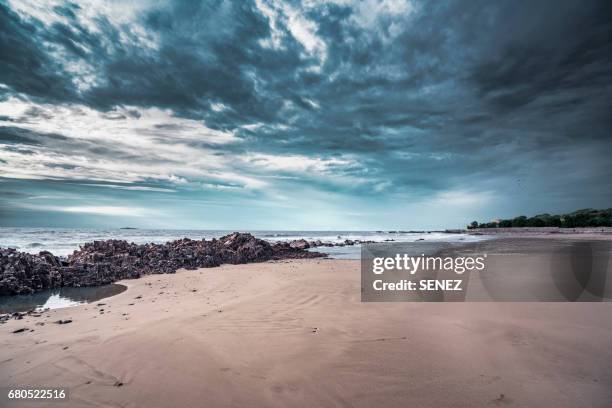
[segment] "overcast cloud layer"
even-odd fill
[[[276,0],[185,2],[142,1],[126,2],[0,1],[0,226],[117,226],[252,229],[391,229],[461,227],[471,220],[612,206],[612,3],[608,1],[473,1],[425,2],[398,0],[280,2]]]

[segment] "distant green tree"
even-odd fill
[[[512,227],[525,227],[527,218],[526,216],[520,216],[518,217],[517,217],[512,220]]]
[[[539,220],[534,223],[538,225],[536,226],[546,227],[550,226],[552,217],[550,214],[546,213],[542,214],[540,214],[533,217]]]
[[[520,216],[512,219],[503,219],[498,222],[480,223],[473,221],[467,228],[492,228],[501,227],[505,228],[512,227],[557,227],[564,228],[587,227],[612,227],[612,208],[601,210],[586,208],[568,214],[558,215],[551,215],[547,213],[537,215],[533,217]]]
[[[525,220],[525,226],[530,227],[543,227],[545,226],[545,222],[541,219],[543,218],[536,217],[532,217]]]
[[[560,227],[562,226],[561,219],[559,215],[555,215],[551,217],[550,217],[549,221],[546,226],[551,227]]]
[[[562,217],[562,227],[565,228],[573,228],[575,227],[575,223],[574,218],[572,215],[567,214]]]
[[[574,219],[574,223],[575,227],[584,227],[588,226],[589,222],[589,214],[585,213],[579,213],[575,215]]]

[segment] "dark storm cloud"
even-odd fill
[[[3,127],[5,128],[0,128],[0,142],[10,144],[18,143],[23,144],[40,144],[40,142],[36,140],[36,137],[27,137],[32,133],[28,131],[20,128]]]
[[[149,132],[156,142],[207,149],[216,155],[240,157],[249,153],[345,160],[351,164],[327,167],[328,175],[369,182],[339,184],[315,174],[301,174],[296,180],[292,170],[276,170],[287,186],[304,183],[317,189],[355,194],[375,190],[423,196],[450,190],[487,189],[501,195],[512,183],[542,194],[557,194],[563,182],[581,184],[587,178],[593,184],[564,193],[566,198],[606,190],[600,201],[612,200],[611,171],[608,155],[612,153],[612,4],[606,1],[580,2],[571,1],[505,2],[472,1],[416,2],[397,13],[389,6],[364,11],[362,2],[321,3],[308,7],[296,2],[237,2],[176,2],[138,10],[133,20],[150,38],[109,16],[100,15],[84,23],[80,6],[69,3],[48,11],[63,18],[45,22],[18,14],[6,4],[0,4],[0,81],[5,98],[17,94],[49,104],[78,104],[90,107],[110,121],[139,117],[143,108],[171,109],[175,116],[204,121],[209,128],[235,132],[241,143],[222,145],[177,136],[188,128],[178,123],[156,124]],[[18,127],[4,127],[0,134],[0,143],[43,146],[55,152],[72,144],[59,135],[30,133]],[[138,158],[113,145],[79,140],[72,148],[85,155],[148,162],[158,158]],[[32,110],[16,121],[46,113]],[[245,173],[254,171],[238,163],[235,169]],[[73,69],[76,65],[88,73],[86,78]],[[134,107],[133,111],[114,111],[121,106]]]
[[[477,87],[480,95],[494,103],[502,110],[511,110],[525,105],[553,91],[576,90],[587,87],[609,87],[612,74],[609,69],[612,58],[612,28],[610,24],[612,13],[612,5],[608,2],[596,2],[588,5],[570,4],[549,4],[545,7],[535,4],[522,10],[508,10],[501,28],[520,28],[516,35],[496,38],[497,47],[479,61],[471,76]],[[570,106],[581,103],[579,93],[563,101]],[[543,25],[542,18],[545,14],[546,20]],[[564,107],[563,103],[559,103],[558,107]]]
[[[13,144],[38,145],[47,144],[52,145],[58,142],[68,141],[68,138],[62,135],[49,133],[44,134],[17,127],[0,127],[0,142],[4,143]]]
[[[272,120],[281,101],[267,95],[265,87],[270,78],[288,78],[300,62],[298,52],[289,50],[281,54],[261,47],[258,42],[269,35],[269,28],[263,16],[248,2],[227,3],[219,2],[202,3],[190,2],[179,2],[168,9],[151,11],[142,16],[144,26],[159,36],[158,48],[153,52],[136,48],[122,50],[109,58],[100,68],[99,73],[107,79],[103,86],[96,87],[87,93],[87,99],[95,106],[102,109],[121,104],[171,108],[182,115],[207,119],[207,123],[221,127],[230,128],[242,123],[263,120]],[[211,112],[211,103],[219,103],[230,107],[230,111],[217,113]],[[257,83],[263,83],[264,89],[257,90]]]
[[[3,2],[0,6],[0,65],[2,66],[1,81],[15,91],[36,97],[52,100],[64,101],[75,97],[69,77],[64,74],[54,59],[46,51],[41,44],[41,40],[45,37],[45,29],[39,21],[25,21],[21,18]]]

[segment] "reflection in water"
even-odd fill
[[[54,309],[75,306],[81,304],[93,302],[105,298],[116,295],[126,290],[127,286],[116,284],[91,287],[68,287],[57,289],[43,291],[30,295],[0,296],[0,313],[4,313],[23,312],[31,310],[35,310]]]

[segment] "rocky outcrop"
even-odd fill
[[[301,239],[299,240],[295,240],[290,242],[289,244],[291,248],[303,249],[307,249],[311,246],[308,241],[304,240],[306,239]]]
[[[0,295],[6,295],[24,293],[31,293],[48,288],[53,287],[61,286],[62,281],[61,270],[62,266],[58,259],[48,252],[42,252],[38,255],[19,252],[13,249],[0,249]]]
[[[218,266],[225,263],[236,264],[282,259],[322,257],[326,254],[307,251],[303,248],[287,243],[270,244],[247,233],[234,233],[218,239],[206,240],[192,240],[187,238],[162,244],[148,244],[140,245],[120,240],[95,241],[84,245],[63,261],[48,252],[42,252],[37,255],[18,252],[13,249],[0,249],[0,295],[27,294],[46,289],[67,286],[93,286],[111,283],[118,280],[138,278],[142,275],[162,273],[173,273],[180,268],[191,269]]]
[[[301,240],[292,241],[292,244],[297,243],[301,243],[298,245],[304,245],[300,242],[303,241],[307,244],[306,248],[327,247],[337,247],[350,246],[364,244],[376,243],[378,241],[366,240],[355,240],[345,239],[344,241],[335,243],[329,242],[323,242],[320,240],[307,242],[309,241]]]

